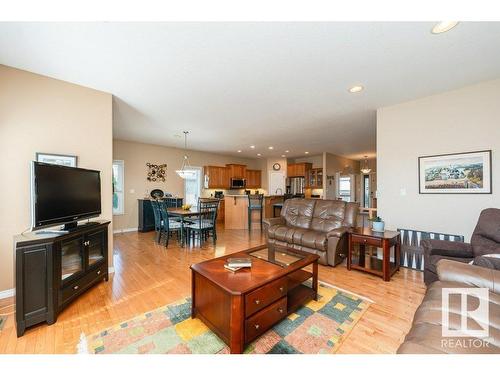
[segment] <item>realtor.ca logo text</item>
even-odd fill
[[[465,352],[468,349],[475,349],[489,347],[490,343],[489,330],[489,290],[486,288],[442,288],[442,334],[441,347],[450,349],[463,348]]]

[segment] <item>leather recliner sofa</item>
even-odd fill
[[[494,208],[483,209],[480,215],[476,226],[471,238],[471,243],[467,243],[428,239],[422,240],[421,244],[424,249],[424,282],[428,285],[437,280],[436,264],[443,259],[447,259],[469,264],[475,258],[487,254],[500,254],[500,209]]]
[[[338,200],[325,200],[294,198],[285,201],[279,217],[264,219],[268,248],[272,249],[281,245],[319,255],[319,264],[334,266],[342,262],[347,255],[347,231],[355,226],[360,204],[352,202],[348,203]]]
[[[444,259],[439,261],[436,267],[439,280],[430,285],[422,302],[415,314],[412,327],[396,353],[401,354],[475,354],[500,353],[500,270],[487,268]],[[467,328],[476,330],[480,328],[482,324],[488,327],[488,337],[473,336],[467,337],[448,337],[448,332],[443,336],[442,315],[448,313],[448,329],[453,330],[463,329],[462,320],[467,311],[462,310],[462,297],[456,295],[448,298],[448,312],[442,306],[443,288],[486,288],[488,297],[484,296],[480,299],[472,296],[467,296],[466,308],[469,312],[478,309],[480,301],[488,304],[489,315],[478,316],[473,319],[466,315]]]

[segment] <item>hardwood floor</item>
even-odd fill
[[[0,353],[74,353],[81,333],[91,334],[150,310],[176,301],[190,294],[190,265],[204,260],[256,246],[266,241],[258,229],[249,234],[246,230],[224,230],[220,227],[218,240],[215,248],[210,241],[201,248],[181,248],[172,240],[168,249],[155,243],[153,233],[141,233],[133,232],[114,235],[114,263],[115,273],[110,276],[109,282],[104,282],[88,291],[61,313],[56,323],[50,326],[42,324],[28,330],[22,338],[16,338],[12,298],[0,300],[0,314],[8,317],[0,336]],[[425,290],[422,273],[404,268],[394,275],[391,282],[385,282],[380,278],[356,271],[347,271],[344,264],[335,268],[319,266],[319,280],[370,298],[374,302],[339,349],[339,353],[394,353],[410,328],[414,312],[421,302]]]

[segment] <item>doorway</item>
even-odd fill
[[[194,172],[188,177],[184,179],[184,195],[185,199],[184,203],[189,204],[195,207],[198,205],[198,200],[201,195],[202,181],[202,167],[191,167],[187,170]]]

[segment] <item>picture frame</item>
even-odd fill
[[[492,154],[491,150],[478,151],[422,156],[418,158],[419,188],[419,194],[492,194]]]
[[[72,155],[68,155],[48,153],[36,152],[36,161],[41,162],[65,166],[73,167],[77,167],[77,156]]]

